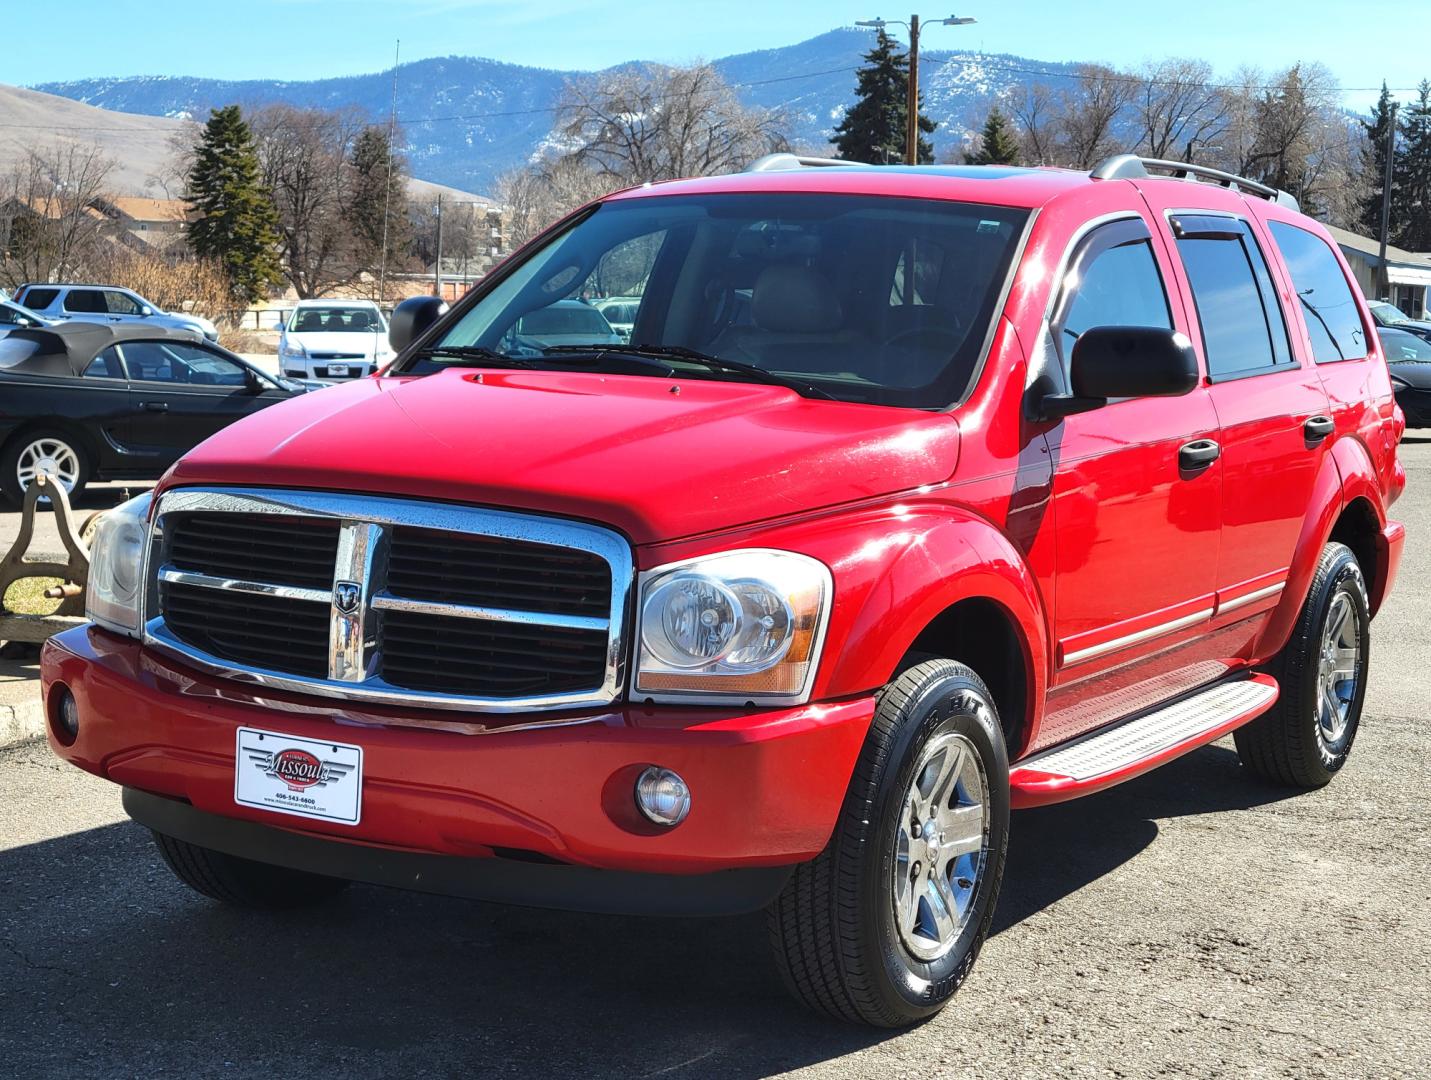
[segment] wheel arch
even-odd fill
[[[14,445],[37,432],[58,431],[74,440],[77,449],[84,454],[92,477],[98,466],[98,449],[90,435],[81,425],[66,417],[51,415],[26,419],[15,424],[0,445],[0,454],[10,451]]]

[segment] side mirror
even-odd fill
[[[244,369],[245,385],[248,392],[254,394],[259,394],[271,388],[257,372],[251,368],[245,367]]]
[[[1041,411],[1046,419],[1055,419],[1101,407],[1110,399],[1158,396],[1179,396],[1191,392],[1198,384],[1200,375],[1192,343],[1179,332],[1156,327],[1102,326],[1089,329],[1076,340],[1070,359],[1071,395],[1050,395],[1043,398]]]
[[[421,336],[448,311],[448,304],[440,298],[431,296],[419,296],[403,301],[394,309],[390,323],[388,337],[393,352],[400,353]]]
[[[141,317],[150,317],[155,314],[154,310],[150,307],[146,305],[141,307],[139,313]]]

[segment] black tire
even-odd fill
[[[1242,763],[1260,777],[1274,784],[1309,789],[1325,786],[1347,761],[1359,726],[1367,682],[1371,650],[1369,603],[1363,574],[1351,549],[1334,541],[1324,547],[1306,599],[1286,647],[1267,668],[1280,685],[1280,698],[1272,710],[1234,732],[1234,740]],[[1321,723],[1322,651],[1329,618],[1339,605],[1338,596],[1349,601],[1359,640],[1359,659],[1355,685],[1348,698],[1343,731],[1331,739]]]
[[[938,1013],[967,978],[991,926],[1007,849],[1009,805],[1008,758],[995,706],[986,686],[970,668],[947,659],[933,659],[908,669],[880,693],[876,712],[829,845],[814,861],[799,866],[768,912],[768,926],[778,966],[791,993],[811,1008],[841,1020],[889,1028],[909,1025]],[[896,923],[895,844],[905,813],[905,798],[924,750],[952,732],[973,748],[985,785],[982,867],[969,887],[968,917],[948,953],[927,962],[910,952]]]
[[[342,892],[349,885],[348,881],[252,861],[198,846],[157,832],[152,832],[155,842],[166,864],[181,881],[203,895],[230,905],[247,908],[276,909],[299,907],[320,903]]]
[[[25,448],[38,441],[48,439],[62,442],[76,457],[78,473],[73,489],[67,494],[72,505],[78,500],[90,478],[92,470],[88,453],[80,441],[68,433],[50,428],[37,428],[25,431],[13,438],[0,453],[0,491],[16,505],[22,505],[25,493],[18,475],[19,459]]]

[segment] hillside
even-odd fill
[[[582,73],[524,67],[481,58],[451,57],[405,63],[399,70],[398,108],[415,174],[468,190],[490,191],[497,176],[528,159],[550,130],[553,106],[565,81]],[[106,108],[167,118],[203,118],[211,107],[236,102],[247,106],[279,101],[301,106],[357,105],[376,118],[388,115],[393,78],[390,71],[315,81],[223,81],[192,77],[138,77],[43,84],[39,90]],[[785,109],[792,118],[791,134],[799,146],[820,147],[854,95],[854,72],[873,40],[867,30],[834,30],[796,45],[729,56],[714,63],[750,105]],[[957,146],[968,129],[978,124],[992,94],[1035,78],[1029,71],[1065,72],[1073,65],[1030,61],[1012,57],[925,49],[921,65],[926,112],[941,125],[934,138],[937,153]]]
[[[194,126],[182,119],[113,111],[52,94],[0,85],[0,176],[5,174],[32,149],[47,149],[58,145],[99,146],[103,155],[115,162],[107,183],[112,195],[169,196],[160,180],[169,170],[175,137],[191,138]],[[440,191],[446,196],[467,199],[478,198],[468,192],[421,180],[413,180],[410,193],[416,198],[428,198]]]

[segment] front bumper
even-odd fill
[[[47,715],[54,717],[58,684],[76,696],[80,733],[67,745],[50,725],[51,748],[69,763],[141,793],[166,797],[209,817],[253,823],[276,844],[292,845],[295,836],[348,848],[476,860],[543,862],[643,874],[686,875],[765,867],[786,867],[815,857],[828,841],[874,709],[872,697],[774,710],[620,706],[584,715],[508,717],[376,711],[242,687],[195,671],[92,625],[50,638],[43,651],[42,674]],[[359,826],[301,819],[234,803],[235,728],[252,725],[297,736],[362,744],[364,752],[363,807]],[[631,796],[636,774],[653,763],[682,774],[692,791],[691,815],[674,829],[662,830],[640,818]],[[437,729],[456,720],[493,724],[477,732]]]
[[[1395,399],[1405,415],[1407,427],[1418,428],[1431,427],[1431,390],[1398,385],[1395,392]]]

